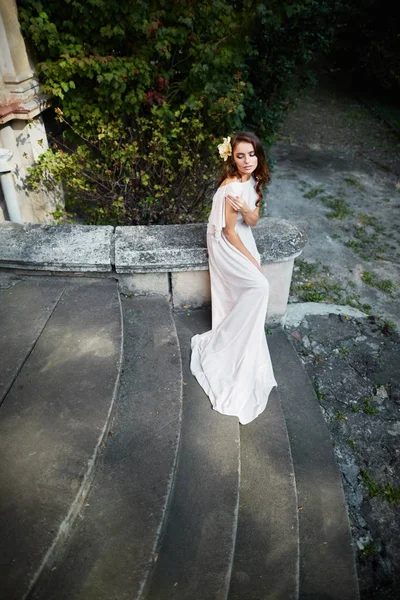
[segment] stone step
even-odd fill
[[[14,349],[8,353],[8,373],[15,374],[0,410],[0,528],[2,533],[0,587],[3,597],[12,600],[24,598],[36,580],[44,564],[66,534],[89,487],[98,450],[107,430],[119,378],[121,358],[121,322],[118,292],[114,281],[82,280],[55,281],[47,277],[39,282],[28,280],[0,293],[0,306],[6,307],[8,344]],[[3,346],[2,355],[7,353]]]
[[[72,280],[42,278],[39,285],[32,279],[0,292],[0,316],[13,315],[14,327],[8,323],[7,338],[16,340],[9,354],[0,336],[0,354],[8,366],[5,397],[0,413],[0,526],[8,548],[1,547],[0,588],[8,600],[22,600],[30,589],[29,600],[236,600],[329,598],[333,600],[359,599],[353,551],[342,486],[329,435],[313,389],[297,355],[284,331],[276,328],[268,338],[278,389],[272,391],[266,411],[252,423],[240,427],[237,420],[212,411],[209,400],[189,371],[191,335],[210,329],[210,312],[201,310],[172,314],[170,304],[161,297],[122,297],[124,366],[112,424],[108,420],[119,376],[121,340],[120,301],[114,281]],[[19,322],[32,331],[19,332]],[[93,464],[99,457],[95,480]]]
[[[256,420],[240,428],[241,452],[241,471],[239,516],[233,568],[228,600],[259,600],[264,597],[276,600],[296,600],[298,596],[299,551],[298,509],[295,477],[289,441],[283,412],[280,404],[279,389],[275,388],[271,393],[266,409]],[[268,336],[269,347],[274,346],[275,334]],[[278,360],[282,361],[285,357],[280,356]]]
[[[23,281],[9,278],[8,281],[4,281],[4,287],[0,294],[0,361],[1,367],[0,390],[0,405],[29,355],[64,291],[65,285],[62,281],[37,280]]]
[[[341,479],[333,451],[332,442],[313,388],[298,356],[283,330],[276,329],[273,333],[273,342],[270,346],[271,354],[290,441],[296,481],[299,507],[300,565],[299,597],[301,600],[329,598],[329,600],[357,600],[359,596],[357,576],[350,528]]]
[[[221,600],[227,597],[231,572],[236,531],[239,483],[239,426],[237,418],[227,417],[211,410],[210,401],[189,371],[190,336],[210,329],[210,311],[195,311],[190,314],[184,313],[175,315],[182,356],[184,389],[181,445],[174,489],[164,537],[159,552],[152,579],[146,590],[145,600]]]
[[[140,597],[154,562],[172,487],[179,443],[182,403],[182,376],[179,346],[170,306],[166,300],[158,297],[122,297],[124,328],[124,363],[119,396],[106,447],[91,490],[62,552],[53,561],[48,563],[41,579],[36,587],[33,598],[39,600],[130,600]]]

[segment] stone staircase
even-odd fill
[[[283,329],[276,328],[268,340],[279,388],[272,391],[266,411],[250,425],[239,426],[238,421],[210,410],[209,401],[189,371],[190,337],[211,327],[208,310],[172,312],[170,304],[162,297],[120,296],[114,279],[43,277],[17,277],[0,278],[0,358],[2,363],[0,422],[0,527],[2,532],[0,584],[0,597],[6,600],[220,600],[321,600],[351,600],[359,598],[352,545],[342,488],[329,437],[314,391]]]

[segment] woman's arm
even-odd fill
[[[230,194],[227,194],[226,197],[231,207],[236,211],[240,211],[246,224],[250,226],[253,226],[257,224],[259,217],[259,205],[253,211],[249,207],[239,196],[234,196]]]
[[[259,206],[255,206],[257,207],[253,210],[250,210],[247,204],[245,203],[244,202],[244,206],[240,211],[242,214],[244,221],[250,226],[254,226],[257,224],[259,217]]]
[[[226,226],[223,228],[223,232],[228,241],[236,248],[245,256],[261,271],[261,268],[259,264],[243,243],[235,230],[235,227],[237,219],[237,211],[233,208],[229,202],[225,202],[225,220]]]

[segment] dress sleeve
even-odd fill
[[[225,194],[230,193],[233,195],[241,195],[242,190],[240,184],[240,183],[233,182],[219,188],[214,195],[211,212],[209,217],[207,229],[207,233],[213,235],[218,242],[221,238],[221,233],[226,224],[225,219]]]

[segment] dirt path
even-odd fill
[[[345,91],[324,86],[307,92],[287,118],[278,140],[272,148],[273,172],[267,196],[268,214],[293,221],[309,236],[309,243],[296,266],[290,302],[309,300],[351,304],[370,314],[379,315],[400,329],[400,306],[398,300],[400,283],[400,139],[355,98]]]
[[[384,175],[395,181],[400,179],[400,138],[384,123],[369,110],[359,97],[339,83],[324,78],[316,88],[311,88],[299,99],[296,109],[290,112],[280,131],[280,140],[296,144],[310,146],[316,149],[322,149],[332,150],[340,154],[346,154],[366,161],[370,169],[378,175]]]

